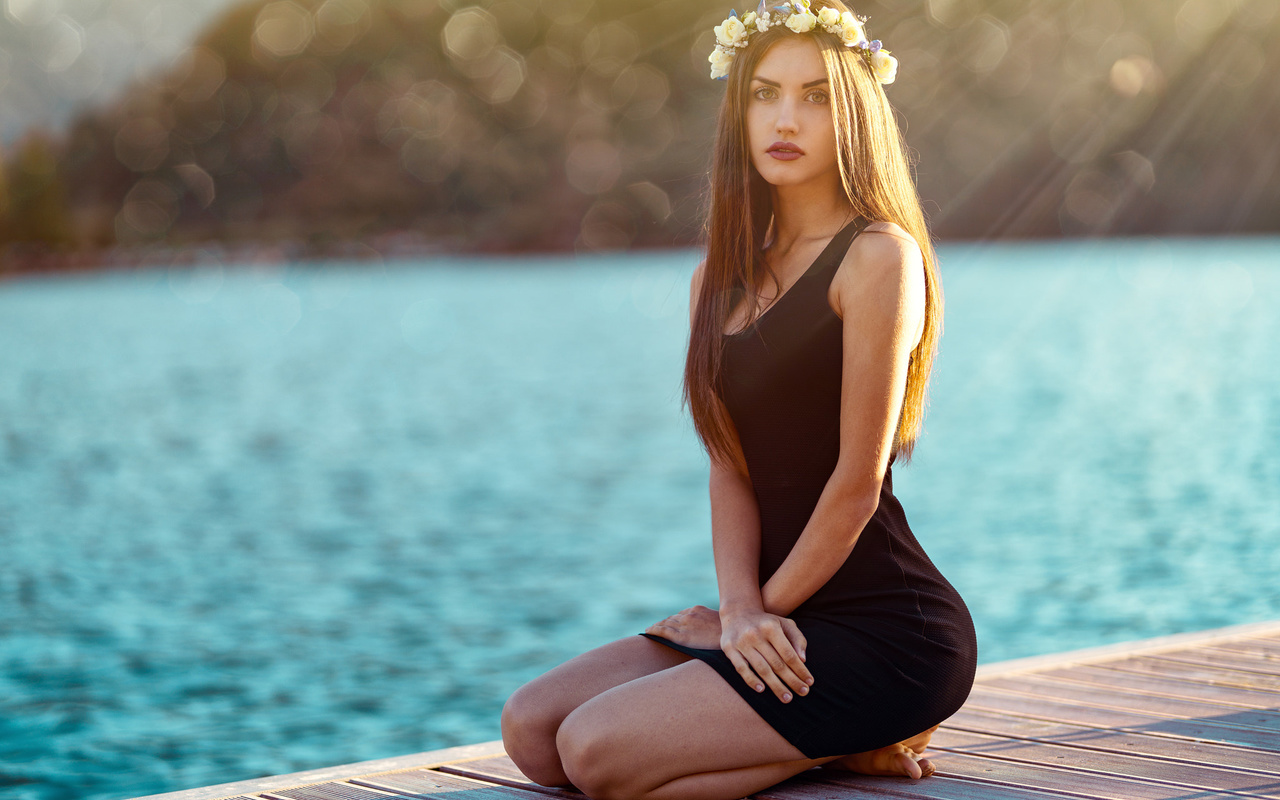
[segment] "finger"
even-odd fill
[[[766,650],[763,654],[771,669],[781,682],[792,692],[799,695],[805,695],[809,693],[809,683],[794,671],[781,654],[775,651],[770,653]],[[798,659],[794,654],[790,657],[798,663]]]
[[[787,620],[791,625],[782,625],[782,631],[785,636],[786,649],[778,648],[778,653],[782,653],[782,658],[786,660],[787,664],[806,686],[813,686],[813,674],[805,665],[803,656],[805,643],[804,636],[794,622]]]
[[[751,650],[745,654],[751,666],[756,673],[782,702],[787,703],[793,699],[792,691],[780,678],[764,654],[757,650]],[[779,659],[779,665],[783,666]]]
[[[783,627],[788,639],[797,652],[803,662],[806,658],[807,639],[793,620],[785,618],[783,622]]]
[[[813,683],[813,676],[800,658],[793,644],[785,634],[786,626],[783,626],[783,631],[770,634],[769,639],[777,653],[781,663],[773,665],[776,673],[796,692],[802,694],[807,694],[809,686]]]
[[[723,652],[728,656],[735,669],[748,685],[758,692],[762,692],[766,687],[760,678],[752,669],[742,654],[737,650],[733,648],[722,648]]]

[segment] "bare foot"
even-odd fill
[[[867,775],[888,776],[900,775],[916,779],[932,775],[935,771],[934,764],[922,756],[937,725],[904,741],[875,750],[853,754],[822,764],[823,768],[849,771]]]

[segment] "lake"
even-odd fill
[[[0,790],[16,800],[108,800],[496,739],[501,704],[516,687],[562,661],[695,603],[716,606],[705,457],[679,404],[693,251],[254,267],[226,264],[0,282],[0,547]],[[918,538],[972,608],[984,662],[1280,616],[1280,237],[942,245],[946,317],[924,433],[911,464],[895,468],[895,487]]]

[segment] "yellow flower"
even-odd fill
[[[731,16],[714,28],[718,43],[726,47],[731,47],[746,43],[747,31],[745,26],[739,18]]]
[[[796,33],[810,32],[817,22],[817,17],[808,11],[803,12],[792,12],[786,21],[786,26]]]
[[[855,17],[851,12],[845,11],[840,15],[840,21],[842,26],[841,35],[842,44],[849,46],[853,46],[861,42],[866,40],[865,30],[862,22]]]
[[[757,16],[755,11],[747,11],[741,19],[744,27],[751,28],[756,20]]]
[[[711,78],[716,79],[727,75],[729,67],[733,59],[733,53],[720,47],[715,47],[707,58],[711,64]]]
[[[890,84],[894,82],[899,62],[886,50],[881,49],[871,56],[871,67],[878,81],[882,84]]]

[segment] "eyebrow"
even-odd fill
[[[781,84],[775,81],[765,78],[756,76],[752,79],[774,87],[781,88]],[[801,88],[808,88],[815,85],[828,82],[828,78],[824,77],[803,84]]]

